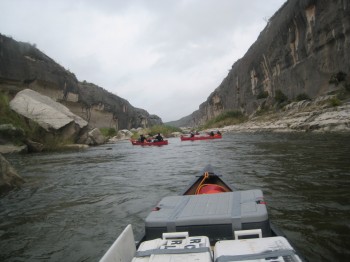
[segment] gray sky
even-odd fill
[[[142,108],[161,117],[164,122],[175,120],[188,115],[195,111],[219,85],[227,74],[233,63],[243,56],[267,24],[267,20],[279,9],[286,0],[121,0],[0,0],[0,33],[10,36],[16,40],[35,44],[40,50],[77,76],[78,80],[91,82],[127,100],[135,107]]]

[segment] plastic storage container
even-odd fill
[[[212,253],[210,249],[210,243],[208,237],[203,236],[189,237],[187,232],[180,232],[178,233],[167,233],[163,234],[163,238],[161,240],[160,238],[143,242],[142,242],[135,255],[132,262],[173,262],[177,261],[198,262],[212,262]]]
[[[152,212],[146,217],[145,224],[146,235],[148,239],[160,238],[163,232],[174,232],[185,231],[192,235],[203,235],[208,236],[210,240],[227,239],[233,239],[234,231],[248,229],[261,229],[264,237],[270,236],[270,226],[266,207],[263,200],[263,194],[261,190],[249,190],[245,191],[239,191],[216,194],[177,196],[171,196],[163,198]]]
[[[263,261],[284,262],[288,261],[293,262],[301,262],[302,260],[296,254],[294,250],[287,240],[283,237],[277,237],[257,238],[253,239],[233,240],[227,240],[219,241],[215,244],[214,251],[214,261],[217,262],[223,261],[227,262],[232,261],[256,261],[258,262]]]

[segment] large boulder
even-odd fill
[[[127,140],[131,138],[133,134],[132,132],[126,129],[122,129],[124,130],[119,130],[117,134],[117,137],[121,140]]]
[[[23,178],[18,175],[16,171],[8,161],[0,154],[0,195],[3,193],[8,191],[14,188],[18,188],[19,187],[23,184],[24,180]]]
[[[85,144],[90,145],[99,145],[104,144],[106,140],[102,133],[101,132],[98,128],[96,128],[88,132],[88,137],[85,143]]]
[[[116,136],[113,137],[108,140],[108,142],[113,143],[117,142],[121,140],[128,140],[132,137],[133,133],[130,131],[126,129],[122,129],[124,130],[119,130]]]
[[[85,120],[71,112],[68,108],[46,96],[43,95],[30,89],[27,89],[20,91],[10,103],[11,109],[23,116],[35,122],[49,132],[58,131],[64,140],[65,139],[76,138],[82,128],[86,127],[88,124]]]
[[[11,109],[24,116],[35,121],[42,127],[47,130],[53,129],[57,130],[67,125],[72,122],[74,122],[82,128],[88,125],[88,123],[80,117],[72,113],[68,108],[46,96],[42,95],[41,94],[30,89],[26,89],[21,91],[20,91],[10,103]]]
[[[25,142],[26,146],[27,144],[28,152],[42,152],[44,148],[44,145],[40,143],[33,141],[29,139],[28,138]]]

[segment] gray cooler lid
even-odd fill
[[[192,195],[184,196],[171,196],[163,198],[158,204],[159,210],[150,212],[145,221],[146,227],[161,227],[174,228],[178,226],[207,225],[224,224],[232,224],[233,228],[237,229],[241,229],[242,223],[262,222],[268,220],[266,205],[257,203],[263,198],[262,190],[255,190],[239,191],[215,194]]]

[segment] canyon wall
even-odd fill
[[[128,101],[92,83],[83,82],[79,82],[74,74],[64,68],[42,52],[33,45],[26,43],[16,41],[9,37],[0,34],[0,91],[6,92],[10,97],[14,97],[16,93],[24,89],[29,88],[49,97],[56,101],[61,103],[68,107],[71,111],[86,120],[91,128],[98,127],[113,127],[117,129],[128,129],[142,127],[147,127],[158,124],[162,124],[162,120],[157,115],[151,115],[145,110],[133,107]]]
[[[291,101],[299,95],[304,94],[313,99],[326,94],[333,88],[329,81],[332,76],[340,72],[350,75],[350,2],[346,0],[289,0],[270,18],[265,28],[260,34],[258,38],[242,58],[234,63],[227,76],[217,88],[212,93],[205,102],[200,105],[198,110],[189,115],[177,121],[183,125],[194,126],[202,124],[225,111],[241,111],[248,116],[260,108],[262,104],[272,106],[277,92],[282,92]]]

